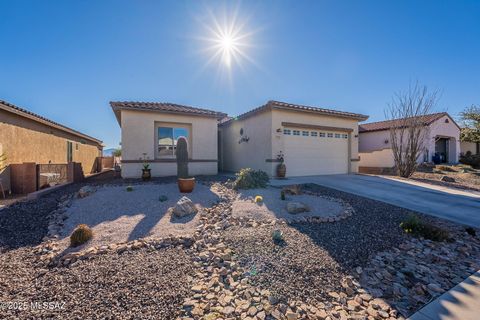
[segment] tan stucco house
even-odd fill
[[[358,122],[366,120],[369,116],[347,112],[269,100],[266,104],[241,115],[223,122],[219,125],[221,146],[220,169],[226,171],[237,171],[241,168],[248,167],[265,171],[271,176],[275,176],[278,163],[277,154],[283,153],[288,176],[299,176],[354,173],[358,171]]]
[[[0,153],[5,154],[6,158],[4,165],[8,167],[12,164],[28,163],[45,164],[65,164],[71,162],[75,162],[80,163],[84,174],[96,172],[97,168],[97,157],[101,156],[103,147],[102,141],[65,126],[7,102],[0,100]],[[2,176],[3,184],[9,186],[8,176],[4,173]]]
[[[264,105],[234,118],[227,117],[221,112],[168,103],[118,102],[110,103],[122,130],[122,178],[139,178],[145,157],[152,168],[152,176],[168,176],[176,174],[175,150],[176,139],[180,136],[186,136],[189,143],[190,175],[201,175],[216,174],[218,170],[233,172],[246,167],[263,170],[273,177],[278,164],[277,156],[281,151],[284,155],[288,176],[299,176],[358,172],[358,122],[366,120],[367,116],[358,114],[276,101],[269,101]]]
[[[218,145],[217,124],[219,119],[224,118],[225,114],[211,110],[192,107],[169,103],[123,102],[112,102],[110,103],[121,129],[122,155],[122,178],[136,178],[140,177],[142,166],[146,158],[150,166],[152,176],[172,176],[177,174],[177,168],[175,156],[176,140],[181,136],[187,137],[189,152],[189,174],[194,175],[215,175],[218,171]]]
[[[432,162],[434,155],[439,155],[442,163],[457,163],[459,158],[460,150],[460,127],[447,112],[441,112],[427,115],[423,117],[422,121],[427,130],[427,137],[423,147],[423,151],[417,160],[419,163],[424,162]],[[393,153],[391,149],[390,134],[390,128],[398,123],[396,120],[384,121],[360,124],[359,129],[359,138],[360,166],[363,168],[390,168],[394,167]]]

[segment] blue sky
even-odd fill
[[[383,120],[384,109],[394,93],[407,88],[410,82],[416,81],[442,91],[437,111],[449,111],[454,117],[465,107],[480,103],[480,1],[245,1],[241,2],[201,1],[96,1],[48,1],[0,0],[0,44],[0,98],[103,140],[108,147],[118,146],[121,131],[107,102],[114,100],[165,101],[214,109],[237,115],[272,99],[362,113],[370,115],[370,121]],[[203,51],[208,44],[199,38],[210,36],[206,28],[214,19],[231,21],[234,11],[244,26],[241,32],[250,34],[245,40],[250,45],[244,49],[251,60],[243,59],[228,70],[221,60],[206,65],[212,53]]]

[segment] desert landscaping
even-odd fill
[[[0,218],[2,228],[0,262],[4,269],[0,277],[0,301],[57,301],[65,304],[63,309],[1,309],[2,318],[15,317],[112,317],[129,318],[138,315],[167,319],[404,319],[479,269],[480,245],[476,230],[377,201],[312,184],[290,186],[281,188],[258,184],[242,190],[234,177],[219,176],[199,179],[192,194],[179,194],[176,183],[166,178],[148,182],[108,179],[73,185],[34,201],[16,203],[2,210]],[[69,236],[77,224],[87,224],[93,232],[93,238],[78,247],[69,248]],[[181,209],[187,212],[175,214]]]

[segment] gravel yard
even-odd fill
[[[239,191],[238,197],[233,204],[232,216],[238,218],[242,217],[249,218],[253,218],[258,220],[283,219],[287,220],[308,217],[327,217],[338,216],[345,211],[345,206],[340,202],[325,198],[305,194],[297,195],[293,195],[287,194],[285,200],[280,199],[281,188],[268,187],[264,189],[252,189]],[[311,210],[308,212],[292,214],[287,211],[287,204],[290,202],[299,202],[306,205]],[[262,196],[263,202],[259,204],[254,203],[255,196]]]
[[[404,240],[404,235],[399,225],[403,218],[412,212],[407,210],[384,203],[314,185],[310,185],[304,189],[320,193],[325,196],[337,197],[349,203],[355,210],[355,214],[347,219],[333,223],[291,223],[280,228],[284,233],[285,245],[281,246],[273,244],[271,233],[277,227],[271,226],[260,229],[238,227],[227,232],[225,236],[227,242],[239,256],[241,261],[246,267],[257,271],[254,281],[263,288],[268,289],[286,298],[323,301],[332,299],[327,292],[336,290],[340,283],[340,279],[359,266],[363,266],[372,254],[385,249],[397,246]]]
[[[72,195],[83,185],[75,185],[35,201],[15,204],[0,212],[0,245],[4,248],[0,255],[0,302],[29,303],[25,310],[10,310],[0,307],[0,318],[137,318],[174,319],[181,317],[196,319],[326,319],[403,319],[480,268],[480,239],[466,233],[464,227],[429,216],[421,216],[424,220],[448,229],[452,236],[451,242],[433,242],[406,234],[398,225],[413,212],[384,203],[312,184],[303,186],[304,195],[287,198],[286,203],[294,198],[329,215],[347,207],[352,208],[354,214],[344,215],[341,220],[315,220],[311,222],[287,222],[281,216],[285,201],[279,200],[280,190],[271,188],[238,193],[230,188],[231,184],[198,184],[195,192],[188,196],[194,201],[207,207],[185,221],[170,220],[164,212],[178,200],[176,184],[167,179],[160,183],[132,183],[134,190],[127,193],[125,182],[108,180],[89,184],[99,189],[85,198],[78,199]],[[86,250],[84,255],[67,254],[69,262],[54,259],[66,253],[55,249],[63,240],[50,236],[49,220],[54,223],[66,213],[68,218],[64,225],[65,237],[77,223],[91,223],[97,238],[94,251]],[[58,302],[64,309],[32,310],[31,302]],[[271,235],[274,230],[283,231],[283,241],[274,242]],[[263,207],[255,204],[248,198],[261,194],[264,199]],[[134,235],[127,244],[102,246],[96,244],[130,240],[130,235]],[[160,202],[159,195],[167,195],[168,201]],[[245,203],[255,206],[245,211]],[[173,233],[172,237],[163,238],[166,233]],[[42,240],[48,232],[50,240]],[[132,240],[147,235],[146,239]]]
[[[74,200],[66,212],[67,218],[64,223],[64,227],[61,233],[64,238],[62,242],[65,249],[69,244],[68,237],[78,224],[86,224],[91,227],[94,233],[94,238],[86,246],[103,245],[124,242],[146,237],[162,237],[170,235],[191,235],[199,222],[199,215],[180,218],[174,217],[169,209],[174,206],[181,197],[186,196],[196,204],[199,209],[213,205],[219,198],[209,187],[199,183],[191,194],[180,194],[176,183],[168,183],[166,184],[156,184],[134,185],[132,191],[127,191],[125,186],[108,186],[100,187],[92,194],[84,198]],[[165,196],[167,201],[159,201],[160,196]]]
[[[42,310],[34,310],[29,304],[25,310],[0,310],[0,318],[25,318],[100,319],[129,319],[133,318],[174,319],[178,312],[178,306],[189,292],[189,279],[193,274],[192,264],[182,249],[166,249],[150,252],[146,250],[104,255],[65,268],[41,269],[35,268],[32,255],[26,249],[19,249],[0,255],[0,263],[2,270],[0,277],[0,302],[58,302],[64,309]]]

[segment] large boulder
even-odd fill
[[[175,205],[173,209],[173,214],[177,217],[182,217],[197,213],[199,211],[198,210],[195,205],[188,197],[184,196],[175,204]]]
[[[292,214],[296,214],[310,211],[310,209],[306,204],[299,202],[291,202],[287,203],[287,209],[288,213]]]

